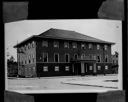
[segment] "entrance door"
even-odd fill
[[[81,75],[81,67],[80,63],[75,63],[74,66],[74,74],[77,75]]]
[[[85,75],[88,75],[89,67],[87,63],[86,62],[84,66],[85,68]]]

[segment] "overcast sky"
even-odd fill
[[[90,19],[83,20],[85,19],[80,19],[78,20],[27,20],[14,22],[8,23],[5,24],[5,49],[6,53],[5,53],[6,55],[8,51],[9,52],[9,54],[14,56],[15,60],[17,60],[16,50],[13,46],[25,39],[33,35],[37,35],[51,28],[63,29],[68,30],[73,30],[80,33],[94,37],[99,39],[116,43],[116,44],[112,46],[112,53],[115,51],[121,52],[120,51],[122,47],[122,30],[121,21],[117,20],[112,20],[94,19]],[[7,49],[8,47],[8,50]]]

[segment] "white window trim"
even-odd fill
[[[65,71],[69,71],[69,69],[70,71],[69,66],[65,66]]]

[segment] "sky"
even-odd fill
[[[112,54],[116,51],[120,52],[122,48],[122,28],[121,21],[117,20],[113,20],[97,19],[80,19],[66,20],[62,19],[64,20],[26,20],[14,22],[9,23],[5,23],[5,55],[6,57],[7,53],[11,56],[12,55],[15,59],[15,61],[17,61],[17,57],[16,50],[13,46],[27,38],[33,35],[37,35],[42,33],[47,30],[51,28],[63,29],[68,30],[72,30],[86,35],[94,37],[99,39],[116,43],[116,44],[112,46]]]

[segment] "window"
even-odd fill
[[[48,53],[43,53],[43,62],[48,62]]]
[[[96,55],[93,55],[93,60],[96,60]]]
[[[74,59],[78,59],[78,54],[74,54]]]
[[[89,66],[89,70],[92,70],[92,66]]]
[[[59,62],[59,54],[57,53],[55,54],[54,55],[54,62]]]
[[[97,48],[98,51],[100,49],[100,45],[98,43]]]
[[[58,41],[54,41],[54,47],[59,47],[59,42]]]
[[[48,66],[44,66],[43,69],[44,72],[47,72],[48,70]]]
[[[65,54],[65,62],[69,62],[69,58],[70,60],[69,55],[69,54]]]
[[[105,70],[109,69],[108,68],[108,66],[105,66]]]
[[[104,44],[104,48],[106,51],[108,46],[106,44],[105,46]]]
[[[73,42],[75,43],[72,43],[73,48],[77,48],[77,43]]]
[[[55,66],[55,71],[59,71],[59,66]]]
[[[28,45],[28,49],[32,48],[31,47],[30,42]]]
[[[64,48],[69,48],[69,43],[68,42],[64,42]]]
[[[101,58],[99,54],[97,57],[97,62],[101,62]]]
[[[101,66],[98,66],[98,70],[101,70]]]
[[[108,62],[108,55],[105,55],[105,62]]]
[[[81,49],[85,49],[85,44],[81,44]]]
[[[34,49],[35,45],[35,42],[33,40],[32,42],[32,46]]]
[[[85,58],[85,54],[82,54],[81,57],[81,59],[84,59]]]
[[[42,41],[42,47],[48,47],[48,41]]]
[[[65,71],[69,71],[69,66],[65,66]]]
[[[92,44],[89,44],[89,49],[92,49],[93,45],[92,47]]]

